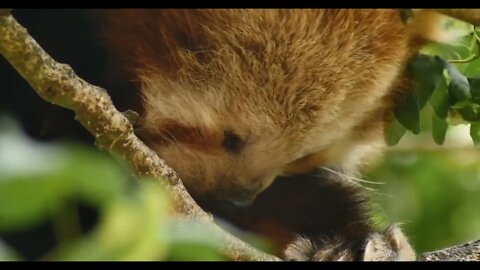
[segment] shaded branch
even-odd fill
[[[90,84],[78,77],[70,66],[58,63],[49,56],[17,21],[11,15],[8,10],[0,10],[0,52],[11,64],[17,71],[44,100],[74,111],[76,119],[94,136],[97,147],[108,151],[124,160],[138,176],[145,176],[157,178],[168,190],[178,213],[183,214],[179,219],[193,219],[207,224],[225,240],[226,246],[224,252],[230,258],[236,260],[279,260],[276,257],[260,252],[232,235],[225,232],[213,222],[213,218],[199,207],[188,193],[176,173],[134,134],[132,125],[126,117],[115,108],[110,97],[104,89]]]
[[[433,9],[439,13],[464,21],[477,26],[480,26],[480,9]]]

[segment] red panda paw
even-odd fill
[[[398,225],[391,225],[382,233],[375,232],[368,235],[366,241],[333,239],[326,240],[322,239],[318,241],[313,241],[307,238],[299,236],[287,246],[284,252],[284,260],[293,261],[353,261],[357,260],[364,261],[414,261],[416,258],[415,253],[404,234],[401,230]]]
[[[374,233],[370,235],[367,241],[363,258],[364,261],[412,261],[416,260],[416,256],[413,249],[409,243],[407,238],[401,230],[398,225],[394,224],[387,228],[383,234],[378,233]]]

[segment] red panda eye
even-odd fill
[[[234,133],[230,131],[224,131],[224,137],[222,143],[222,147],[228,152],[232,153],[236,153],[241,150],[241,149],[243,145],[243,141]]]

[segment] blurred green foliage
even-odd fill
[[[464,150],[414,151],[392,151],[386,156],[385,161],[370,172],[369,179],[386,183],[378,187],[379,196],[375,196],[375,200],[385,212],[383,218],[391,222],[400,222],[404,223],[403,227],[418,252],[431,251],[445,247],[457,245],[470,240],[480,239],[480,151],[473,149],[462,149]]]
[[[193,223],[178,224],[172,221],[168,209],[168,197],[159,183],[150,179],[134,180],[130,172],[107,154],[84,146],[69,144],[38,144],[24,136],[10,121],[0,118],[0,179],[0,260],[32,259],[51,260],[221,260],[225,259],[220,253],[222,241],[200,224]],[[43,224],[49,224],[53,229],[53,244],[45,250],[36,251],[37,255],[23,254],[1,238],[10,239],[12,234],[21,234]],[[92,228],[82,229],[79,212],[78,204],[84,204],[96,210],[98,217]],[[26,238],[23,245],[35,245]],[[45,242],[52,241],[44,238]]]

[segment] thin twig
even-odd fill
[[[477,26],[480,26],[480,9],[433,9],[439,13],[464,21]]]

